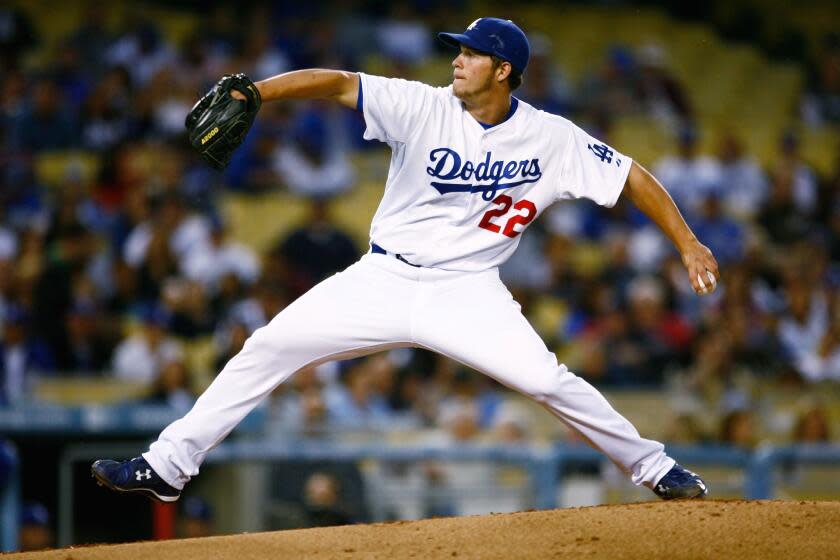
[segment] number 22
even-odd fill
[[[483,216],[478,226],[494,233],[499,233],[501,230],[503,235],[514,238],[522,232],[514,229],[517,224],[521,224],[523,228],[535,218],[537,214],[536,206],[530,201],[525,199],[519,201],[514,204],[512,198],[506,195],[502,194],[493,199],[493,203],[501,207],[488,210]],[[515,210],[524,210],[525,214],[517,214],[508,219],[503,230],[496,224],[492,222],[493,218],[499,217],[505,215],[510,209],[512,204]]]

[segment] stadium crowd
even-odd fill
[[[215,173],[190,152],[182,121],[195,99],[224,73],[242,71],[257,79],[296,68],[318,66],[357,69],[374,50],[385,58],[389,75],[408,76],[439,53],[432,31],[442,24],[396,4],[387,16],[319,19],[312,14],[281,14],[260,5],[236,17],[225,3],[200,16],[202,32],[175,44],[152,19],[131,12],[120,30],[107,25],[108,8],[92,2],[80,25],[34,65],[25,63],[40,47],[38,26],[21,12],[5,7],[0,94],[0,407],[29,399],[35,378],[108,376],[149,386],[147,401],[187,410],[198,391],[185,356],[184,341],[214,336],[217,370],[241,348],[247,336],[316,282],[354,262],[365,250],[329,216],[330,201],[358,184],[351,154],[385,149],[363,141],[364,120],[360,114],[317,102],[265,105],[246,142],[223,175]],[[610,211],[577,201],[557,205],[533,226],[501,273],[525,311],[562,362],[599,387],[661,388],[695,433],[672,436],[753,446],[763,431],[757,421],[760,386],[800,387],[840,382],[840,165],[828,176],[819,176],[801,156],[795,129],[780,137],[774,166],[764,168],[744,147],[737,130],[703,131],[694,120],[689,98],[667,68],[667,51],[653,44],[638,50],[618,45],[576,86],[551,59],[549,39],[533,37],[534,57],[517,96],[541,108],[567,116],[608,142],[614,118],[635,112],[654,117],[674,132],[673,152],[652,163],[652,171],[667,186],[700,239],[716,253],[723,274],[720,288],[712,297],[696,298],[673,248],[642,215],[621,202]],[[529,438],[528,417],[507,401],[499,386],[447,360],[417,350],[400,351],[303,371],[279,389],[269,406],[277,429],[325,437],[324,427],[444,427],[454,442],[489,434],[507,442]],[[220,200],[227,192],[266,193],[282,189],[312,201],[308,220],[262,255],[232,239]],[[40,184],[36,165],[43,154],[73,150],[96,157],[99,173],[91,182],[70,158],[58,186]],[[824,405],[817,401],[804,408],[789,437],[822,442],[832,437]],[[813,119],[831,120],[837,77],[821,68],[827,94],[802,100]],[[719,137],[716,153],[699,153],[697,139],[710,133]],[[720,424],[703,425],[710,411]],[[456,12],[451,26],[464,25]],[[632,156],[633,146],[616,146]]]

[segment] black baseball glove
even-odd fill
[[[240,74],[226,75],[219,80],[212,89],[195,104],[186,117],[185,122],[191,145],[214,169],[223,170],[229,163],[233,153],[242,142],[247,134],[261,105],[261,97],[255,85],[246,75]],[[234,89],[246,96],[245,100],[235,99],[231,94]]]

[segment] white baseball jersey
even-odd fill
[[[566,119],[540,110],[514,99],[513,114],[503,122],[486,129],[463,106],[450,87],[436,88],[422,83],[360,74],[363,113],[367,126],[364,138],[385,141],[393,151],[384,194],[371,226],[371,241],[390,252],[399,254],[412,264],[457,271],[478,271],[499,266],[516,250],[520,235],[538,215],[556,200],[586,198],[604,206],[613,206],[618,199],[633,161],[597,140]]]

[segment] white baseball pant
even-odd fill
[[[168,484],[180,490],[197,473],[205,457],[256,405],[293,374],[309,365],[364,355],[405,345],[426,348],[465,364],[534,399],[604,453],[638,485],[653,486],[674,464],[661,443],[641,438],[631,423],[614,410],[598,391],[559,363],[524,317],[519,306],[499,278],[497,269],[468,273],[410,266],[389,255],[367,254],[357,263],[324,281],[296,300],[250,337],[239,354],[230,360],[187,415],[167,426],[143,457]]]

